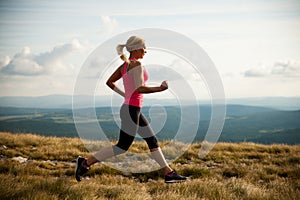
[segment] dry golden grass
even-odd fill
[[[191,145],[185,153],[175,162],[171,166],[181,174],[192,177],[186,183],[171,184],[165,184],[163,180],[163,174],[161,170],[148,173],[133,174],[126,176],[121,172],[104,165],[94,165],[87,175],[88,178],[79,183],[73,178],[75,165],[70,162],[80,155],[89,156],[88,152],[80,139],[76,138],[63,138],[45,137],[28,134],[20,134],[0,133],[0,199],[125,199],[139,199],[143,200],[152,199],[231,199],[300,199],[300,145],[293,146],[276,144],[272,145],[265,145],[250,143],[233,144],[229,143],[218,143],[205,158],[200,159],[198,155],[201,143]],[[147,145],[143,142],[135,142],[130,149],[131,152],[147,152]],[[17,156],[28,158],[27,162],[22,164],[11,159]],[[90,146],[101,147],[102,143],[90,141]],[[161,146],[167,145],[168,141],[161,143]],[[173,149],[168,149],[170,155]]]

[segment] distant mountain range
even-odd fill
[[[300,110],[295,111],[279,110],[264,107],[237,105],[227,105],[227,110],[225,122],[219,141],[228,142],[253,142],[267,144],[277,143],[292,144],[300,144]],[[16,133],[32,133],[49,136],[79,137],[74,122],[72,109],[60,108],[39,108],[37,106],[33,108],[0,107],[0,131],[6,131]],[[188,128],[186,137],[193,137],[194,142],[203,141],[209,125],[211,116],[211,107],[208,105],[201,106],[185,106],[181,107],[175,106],[166,106],[164,114],[160,109],[155,109],[150,111],[150,107],[145,106],[142,111],[150,121],[158,117],[165,115],[166,119],[164,126],[157,134],[158,140],[169,140],[174,138],[181,122],[181,109],[200,109],[200,121],[196,121],[191,117],[183,121],[193,125],[198,124],[199,126],[196,136],[189,136]],[[113,109],[110,107],[97,107],[95,110],[97,117],[97,121],[105,133],[107,138],[114,140],[118,139],[119,132],[119,128],[117,124],[118,118],[118,108]],[[85,108],[80,112],[87,113],[87,118],[79,122],[85,127],[84,137],[88,139],[99,139],[96,132],[89,131],[91,120],[88,115],[92,108]]]
[[[14,96],[0,97],[0,107],[10,107],[33,108],[61,108],[68,109],[72,108],[72,95],[50,95],[48,96],[28,97],[18,96]],[[300,110],[300,97],[262,97],[260,98],[244,98],[226,99],[226,104],[234,104],[241,105],[256,106],[272,108],[280,110]],[[102,107],[111,106],[111,96],[96,96],[95,98],[90,96],[80,96],[80,107],[87,107],[89,101],[94,98],[95,107]],[[164,99],[157,99],[145,98],[144,106],[149,106],[155,104],[167,105],[172,106],[177,104],[176,100]],[[210,102],[206,100],[200,100],[199,103],[200,105],[209,104]],[[121,104],[122,98],[117,97],[113,100]],[[190,104],[187,101],[186,104]]]

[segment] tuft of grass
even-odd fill
[[[237,178],[241,178],[245,176],[247,172],[245,169],[240,167],[241,168],[233,167],[228,167],[224,169],[222,173],[223,177],[228,178],[236,177]]]
[[[68,180],[61,178],[51,178],[53,177],[46,178],[42,176],[33,176],[35,177],[27,176],[22,176],[4,175],[0,175],[0,198],[3,199],[83,199],[84,192],[72,187]]]
[[[177,171],[181,174],[181,175],[189,177],[189,176],[194,179],[199,178],[208,177],[212,176],[212,172],[209,169],[205,168],[198,167],[198,168],[194,166],[188,165],[183,167],[181,167],[183,168]]]

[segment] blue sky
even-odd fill
[[[101,43],[113,36],[124,32],[142,28],[165,28],[185,35],[195,41],[204,49],[215,64],[223,81],[226,96],[230,98],[241,97],[286,96],[300,96],[300,2],[295,0],[243,1],[234,0],[224,1],[183,1],[175,0],[157,1],[116,1],[73,1],[69,0],[53,1],[28,1],[0,0],[0,96],[37,96],[53,94],[72,94],[75,81],[80,68],[90,53]]]

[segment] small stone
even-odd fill
[[[32,151],[36,151],[38,149],[36,147],[32,147],[31,150]]]
[[[6,160],[6,157],[4,155],[0,155],[0,160]]]
[[[19,162],[21,164],[26,163],[28,159],[20,156],[16,157],[13,157],[12,160]]]
[[[132,174],[128,171],[123,171],[123,175],[126,176],[131,176]]]
[[[156,181],[150,178],[149,177],[148,182],[156,182]]]
[[[54,161],[48,160],[46,162],[51,165],[54,166],[56,166],[56,163]]]

